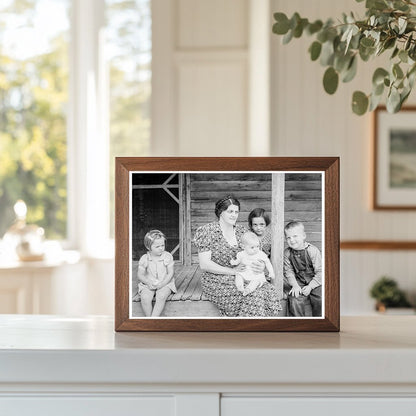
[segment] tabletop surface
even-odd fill
[[[284,386],[298,384],[314,386],[354,385],[385,385],[416,386],[416,316],[366,316],[341,318],[341,333],[202,333],[160,333],[114,333],[114,320],[110,317],[67,317],[40,315],[1,315],[0,320],[0,385],[73,383],[115,383],[154,386],[170,386],[169,389],[205,387],[207,391],[215,385],[226,385],[229,391],[245,384],[249,390],[256,386]]]
[[[67,317],[48,315],[0,315],[0,349],[83,350],[153,349],[231,349],[235,350],[254,349],[331,349],[335,350],[362,349],[416,349],[416,316],[390,316],[386,315],[374,316],[341,317],[341,333],[316,333],[312,332],[292,333],[234,333],[218,332],[214,333],[156,332],[123,332],[115,333],[112,317],[93,316],[83,317]]]

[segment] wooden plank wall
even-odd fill
[[[190,174],[190,181],[191,209],[191,233],[193,237],[197,227],[216,220],[215,211],[215,202],[229,194],[233,195],[240,201],[241,205],[240,214],[238,219],[238,223],[248,227],[247,220],[249,213],[255,208],[260,207],[264,208],[267,212],[271,212],[271,174],[247,173],[230,173],[224,174],[216,173],[206,174]],[[192,245],[192,263],[197,262],[197,251],[195,245]]]
[[[271,174],[265,173],[242,173],[212,174],[190,174],[190,197],[191,233],[192,237],[199,226],[217,220],[214,211],[216,201],[228,194],[234,195],[241,202],[241,208],[238,223],[248,227],[247,219],[251,210],[258,207],[264,208],[266,212],[271,213],[271,193],[272,187]],[[321,196],[321,174],[286,174],[285,183],[285,224],[289,221],[297,219],[305,223],[308,241],[321,249],[321,209],[322,205]],[[192,264],[197,262],[197,249],[192,243]]]
[[[321,174],[305,173],[286,174],[285,181],[285,226],[289,221],[298,220],[304,223],[308,242],[315,245],[321,250],[322,248],[322,185]]]

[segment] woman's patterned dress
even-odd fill
[[[235,283],[235,276],[216,274],[209,272],[203,272],[201,277],[202,289],[203,293],[210,301],[216,305],[223,316],[238,317],[276,317],[281,309],[277,291],[271,284],[267,282],[263,286],[247,296],[243,296],[237,289]],[[241,242],[241,236],[249,230],[239,225],[235,225],[235,233],[238,245],[232,246],[229,244],[223,235],[219,222],[213,222],[200,227],[196,231],[194,238],[199,253],[211,251],[211,260],[220,265],[226,267],[231,267],[230,260],[236,257],[237,252],[242,251]]]

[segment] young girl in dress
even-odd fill
[[[250,212],[248,218],[248,222],[250,230],[255,233],[258,237],[260,241],[260,247],[262,251],[266,253],[267,256],[270,256],[271,252],[271,231],[269,226],[270,224],[270,219],[263,208],[256,208]]]
[[[166,300],[171,292],[176,292],[175,282],[173,277],[174,271],[174,261],[172,256],[169,252],[165,251],[165,245],[166,237],[160,230],[151,230],[144,236],[144,245],[148,251],[139,259],[138,276],[139,281],[138,288],[141,299],[141,305],[146,317],[156,317],[160,316],[164,308]],[[156,298],[154,308],[152,304],[154,296]]]

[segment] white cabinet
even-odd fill
[[[29,413],[33,415],[86,416],[115,416],[124,415],[147,416],[175,416],[175,399],[171,394],[170,398],[166,396],[144,397],[104,397],[91,395],[87,397],[73,396],[56,396],[40,395],[40,397],[28,397],[0,398],[0,404],[1,414],[9,416],[21,416]]]
[[[340,398],[322,397],[318,398],[310,397],[306,398],[294,397],[290,398],[260,397],[224,397],[221,401],[221,416],[252,416],[256,414],[263,416],[277,416],[282,414],[294,416],[301,416],[305,415],[312,416],[349,416],[354,415],[377,416],[391,416],[395,414],[402,416],[414,416],[416,413],[416,398],[353,398]]]
[[[247,415],[334,416],[364,415],[369,416],[416,416],[416,316],[397,316],[345,317],[341,319],[341,333],[115,333],[113,320],[106,317],[83,317],[73,318],[43,315],[0,315],[0,415],[15,416],[29,412],[33,416],[55,414],[62,416],[108,416],[126,414],[153,416],[243,416]]]

